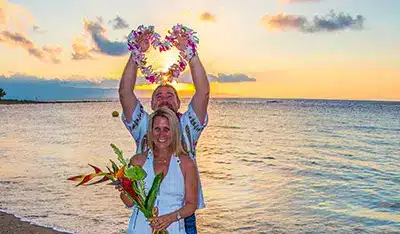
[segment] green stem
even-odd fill
[[[153,217],[152,212],[145,209],[145,208],[144,204],[140,204],[125,190],[123,190],[125,194],[139,209],[144,215],[146,218],[150,218]]]

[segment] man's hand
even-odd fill
[[[184,36],[184,37],[179,35],[178,37],[177,35],[177,41],[174,41],[173,45],[180,51],[184,51],[186,48],[188,44],[188,37]]]
[[[150,43],[148,39],[149,33],[149,32],[145,31],[147,32],[143,32],[143,34],[139,35],[138,38],[138,43],[140,48],[142,52],[146,52],[149,48],[150,47]]]

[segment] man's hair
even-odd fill
[[[171,141],[172,149],[173,151],[176,156],[178,156],[183,152],[181,140],[181,131],[180,129],[178,117],[176,115],[173,111],[166,107],[161,107],[153,112],[150,116],[148,124],[147,134],[148,138],[148,147],[154,152],[155,148],[154,139],[155,141],[153,134],[152,135],[154,124],[154,119],[159,116],[164,117],[168,120],[170,127],[172,142]]]
[[[158,89],[162,87],[168,87],[172,89],[175,94],[178,101],[179,103],[180,101],[180,99],[177,91],[174,86],[171,85],[167,83],[163,84],[158,85],[152,94],[152,99],[150,100],[153,100],[155,94]]]

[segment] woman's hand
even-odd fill
[[[158,230],[158,231],[166,229],[170,226],[170,224],[174,222],[175,220],[175,219],[172,214],[174,213],[170,214],[164,215],[158,217],[150,218],[148,219],[153,230]]]
[[[116,185],[115,188],[117,190],[120,192],[123,192],[123,187],[120,185]]]
[[[120,196],[120,197],[122,201],[127,207],[131,207],[135,205],[134,204],[130,198],[126,195],[125,191],[121,191]]]

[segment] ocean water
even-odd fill
[[[209,123],[198,143],[198,163],[207,205],[205,209],[197,211],[198,233],[400,233],[400,102],[389,102],[300,100],[218,99],[212,99],[209,105]],[[136,152],[134,142],[119,118],[112,118],[111,111],[122,111],[118,102],[101,103],[79,103],[16,105],[0,105],[0,210],[17,215],[34,223],[76,233],[122,233],[126,230],[130,212],[119,200],[119,193],[112,186],[104,184],[75,187],[75,183],[65,180],[71,176],[92,172],[88,162],[104,169],[110,159],[117,159],[109,144],[114,142],[128,158]],[[144,100],[145,109],[149,110],[149,100]],[[188,105],[185,99],[182,110]]]

